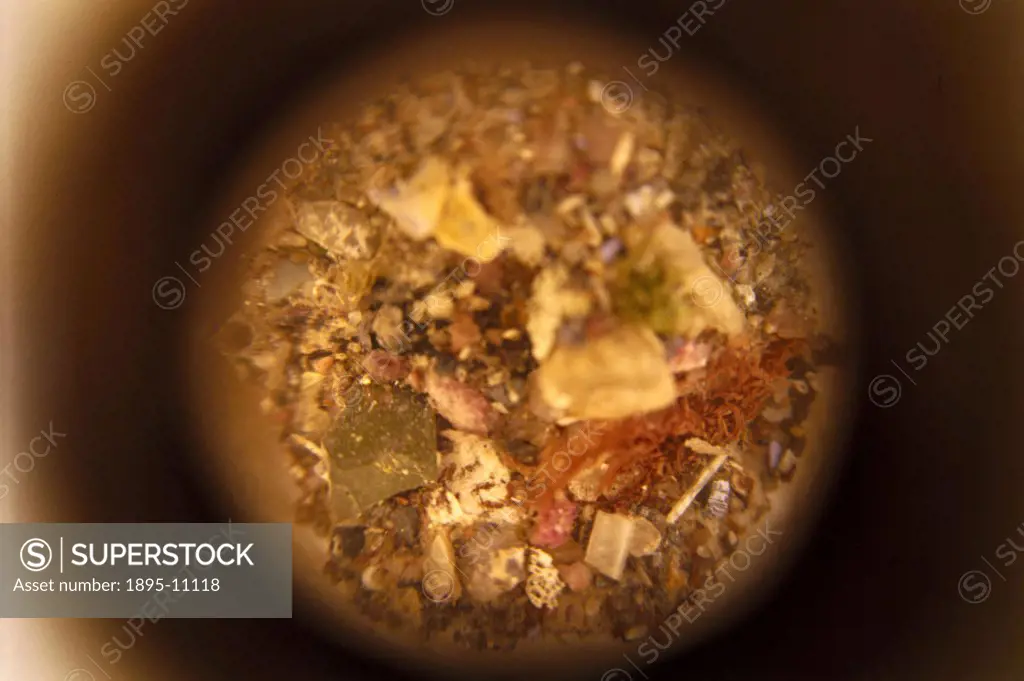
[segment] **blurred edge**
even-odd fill
[[[890,249],[868,284],[876,301],[889,293],[922,303],[906,309],[879,309],[875,332],[891,327],[897,331],[881,338],[872,353],[876,360],[907,349],[942,313],[941,305],[956,299],[956,292],[970,286],[970,272],[981,264],[977,277],[1000,255],[996,236],[1010,244],[1019,237],[1022,214],[1017,188],[1022,174],[1020,123],[1024,118],[1024,91],[1002,85],[1021,82],[1024,41],[1014,40],[1024,22],[1024,7],[1018,3],[996,3],[984,17],[964,14],[955,0],[946,0],[928,15],[912,0],[888,3],[886,11],[863,8],[861,16],[851,2],[840,0],[829,7],[859,18],[846,34],[834,35],[814,30],[815,11],[806,12],[804,23],[790,27],[806,46],[809,61],[819,58],[834,68],[828,77],[843,80],[849,95],[831,100],[824,98],[807,107],[804,115],[877,124],[878,130],[920,156],[907,160],[893,157],[895,152],[878,150],[888,164],[872,160],[873,175],[860,168],[845,176],[847,197],[874,184],[889,184],[870,205],[844,205],[853,218],[864,218],[888,210],[914,228],[933,219],[937,229],[954,225],[959,217],[963,231],[939,232],[936,237],[957,244],[970,242],[974,224],[988,228],[991,241],[962,254],[953,272],[947,270],[949,250],[928,257],[918,234],[858,235],[859,244]],[[30,131],[41,128],[49,134],[81,136],[99,120],[73,119],[59,106],[61,81],[54,73],[73,78],[81,63],[61,64],[53,47],[59,41],[68,55],[117,18],[109,8],[67,0],[33,3],[5,0],[4,31],[11,40],[4,40],[4,48],[15,55],[4,62],[21,76],[15,83],[14,124],[5,125],[4,149],[13,148],[22,155],[4,154],[3,177],[13,196],[5,206],[4,219],[22,227],[13,252],[7,235],[3,256],[6,265],[18,253],[12,268],[5,267],[3,277],[15,276],[14,285],[5,286],[3,352],[18,359],[0,365],[5,386],[8,380],[18,388],[1,392],[5,448],[0,464],[6,465],[15,451],[40,425],[26,416],[46,418],[40,399],[57,396],[61,386],[23,383],[31,366],[34,380],[59,378],[59,372],[43,377],[37,358],[57,359],[58,339],[26,337],[22,328],[11,329],[10,321],[33,322],[28,328],[60,330],[58,323],[43,324],[41,313],[26,308],[39,300],[31,291],[53,273],[42,270],[37,253],[29,253],[28,225],[25,221],[27,190],[54,168],[44,167],[28,156],[37,148],[50,154],[59,140],[34,138]],[[872,626],[864,620],[875,614],[892,614],[874,602],[898,596],[918,606],[933,588],[955,600],[955,565],[943,564],[944,573],[931,560],[948,550],[964,569],[972,566],[970,550],[994,546],[1020,519],[1020,498],[1004,497],[1020,487],[1021,462],[1007,459],[1004,479],[994,481],[973,467],[973,462],[943,454],[946,470],[922,471],[921,490],[937,486],[962,493],[954,524],[942,517],[920,527],[894,559],[867,564],[862,571],[889,589],[872,594],[863,611],[851,613],[856,636],[868,638],[861,628]],[[1019,451],[1019,439],[997,442],[998,428],[1011,425],[984,419],[988,405],[979,397],[961,393],[950,406],[993,432],[957,433],[937,421],[945,413],[922,388],[900,405],[900,415],[887,420],[872,412],[871,419],[879,450],[917,444],[923,447],[911,453],[931,453],[927,432],[910,441],[898,439],[915,428],[953,435],[950,446],[964,447],[962,451],[994,456],[997,447],[1017,445],[1006,453]],[[934,650],[927,666],[941,678],[955,678],[959,673],[974,669],[977,678],[1005,678],[1014,657],[999,649],[988,631],[1003,628],[1003,639],[1015,624],[1006,605],[1011,598],[1007,588],[1001,595],[1004,610],[968,610],[954,620],[949,614],[963,604],[936,604],[948,633],[964,633],[965,654],[954,669],[942,666],[949,658]],[[18,665],[6,678],[60,679],[79,662],[69,656],[75,641],[60,623],[0,622],[4,664]],[[1002,367],[970,367],[978,379],[973,385],[962,381],[963,354],[987,347],[978,337],[980,330],[997,331],[998,311],[993,309],[988,319],[956,339],[959,347],[942,358],[948,370],[936,365],[930,378],[941,390],[986,385]],[[878,36],[882,46],[901,39],[914,59],[886,64],[880,49],[870,69],[842,52],[860,43],[855,31]],[[722,20],[735,29],[719,47],[756,78],[758,67],[739,48],[746,41],[763,41],[757,21],[743,22],[725,13]],[[873,532],[885,535],[884,547],[897,548],[896,529],[908,529],[903,518],[887,518],[881,510],[868,510],[865,517],[852,525],[856,532],[835,542],[863,539]],[[885,480],[881,464],[860,463],[851,488],[863,493],[874,483],[887,494],[897,493],[910,475],[906,464]],[[771,95],[795,97],[824,81],[811,64],[793,63],[790,80],[765,86]],[[879,635],[896,632],[901,638],[878,643],[921,656],[924,641],[897,627],[913,620],[878,620]],[[932,207],[918,196],[912,210],[900,202],[908,187],[919,191],[940,188],[950,193],[935,196]],[[119,3],[116,16],[131,15],[124,25],[135,23],[151,2]],[[884,125],[882,105],[867,94],[888,96],[902,126]],[[997,416],[1021,412],[1020,390],[1006,396],[1008,403]],[[13,509],[8,498],[0,501],[0,518],[9,522],[25,511]],[[973,527],[974,541],[940,534],[942,526],[961,532]],[[26,489],[15,500],[45,502],[43,495]],[[1020,302],[1020,293],[1008,293],[992,307]],[[951,204],[959,212],[943,220],[941,204]],[[875,77],[890,77],[891,85],[873,90]],[[932,105],[935,120],[919,120],[920,127],[913,126],[915,116],[927,115]],[[1007,342],[1019,338],[1019,327],[1007,328]],[[997,358],[1005,359],[1013,349],[997,345]],[[751,8],[749,13],[769,17],[772,10]],[[903,670],[894,666],[884,671],[898,678]],[[920,176],[900,175],[898,171],[919,170]],[[829,566],[830,556],[823,556],[816,564]],[[811,611],[811,627],[822,611]],[[926,131],[946,135],[930,139]],[[901,267],[909,269],[909,275],[900,276]],[[64,132],[72,123],[78,132]],[[898,434],[884,432],[890,424]],[[992,201],[969,201],[984,196]],[[15,333],[20,346],[11,345]],[[837,642],[846,632],[835,632]],[[1016,44],[1016,53],[1004,50]],[[1005,365],[1019,370],[1020,363]],[[934,497],[929,503],[939,511]],[[933,614],[920,612],[919,619]]]

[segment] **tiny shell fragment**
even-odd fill
[[[402,347],[408,342],[402,327],[403,316],[401,309],[393,305],[384,305],[376,312],[371,327],[379,342],[386,347],[393,349],[398,349]]]
[[[592,304],[591,299],[587,293],[569,286],[569,272],[563,267],[551,267],[540,272],[535,278],[532,284],[532,294],[528,308],[528,316],[526,328],[531,340],[533,354],[536,359],[543,360],[549,355],[555,344],[559,327],[565,318],[583,317],[590,311]]]
[[[487,400],[479,391],[452,378],[441,376],[431,370],[426,377],[426,390],[435,409],[458,429],[473,433],[486,434],[495,425],[498,415]]]
[[[482,336],[480,329],[473,319],[472,315],[465,313],[457,313],[454,317],[452,323],[449,327],[449,331],[451,338],[451,345],[453,353],[459,353],[465,348],[474,346],[481,340]]]
[[[783,448],[781,443],[777,441],[772,441],[769,446],[768,453],[768,467],[773,470],[778,467],[783,452]]]
[[[476,552],[481,555],[470,561],[470,566],[463,571],[469,574],[466,589],[470,596],[481,602],[490,602],[519,584],[526,578],[526,568],[525,564],[526,548],[521,545],[499,549],[495,551],[487,551],[481,547],[476,547]]]
[[[510,472],[502,463],[494,444],[485,438],[473,434],[450,430],[443,433],[454,445],[453,451],[442,458],[442,465],[451,467],[452,473],[447,484],[448,488],[458,500],[463,512],[472,517],[478,516],[489,512],[495,504],[501,504],[507,500]]]
[[[571,591],[576,592],[580,592],[585,591],[590,588],[593,580],[593,575],[591,570],[584,562],[576,562],[571,564],[559,565],[558,569],[561,577]]]
[[[620,137],[614,149],[609,163],[609,167],[613,175],[617,177],[622,175],[630,161],[633,155],[635,144],[635,135],[631,132],[624,132]]]
[[[673,373],[682,373],[702,368],[708,364],[713,346],[709,343],[690,340],[683,340],[672,348],[669,360],[670,367]]]
[[[767,326],[782,338],[799,338],[806,337],[813,328],[813,323],[795,311],[790,304],[783,300],[778,302],[769,313],[766,319]]]
[[[507,228],[504,232],[508,238],[511,252],[520,262],[531,267],[540,265],[544,259],[546,242],[543,232],[533,224],[523,224]]]
[[[450,491],[440,487],[436,487],[422,493],[422,498],[427,518],[430,524],[435,526],[442,525],[467,524],[472,521],[463,511],[457,497]]]
[[[364,588],[371,591],[382,591],[386,585],[383,572],[377,565],[369,565],[363,572],[361,576],[361,583]]]
[[[674,504],[667,517],[668,523],[674,523],[684,514],[697,496],[730,457],[726,451],[722,450],[705,468],[680,499]],[[693,441],[704,442],[692,437],[685,444],[696,451],[700,451],[689,444]]]
[[[569,483],[568,488],[575,499],[586,502],[595,502],[601,494],[601,481],[605,472],[607,455],[602,455],[593,463],[588,465],[573,476]]]
[[[768,423],[780,423],[792,416],[792,405],[787,399],[784,404],[778,405],[769,405],[762,410],[761,415]]]
[[[788,476],[796,469],[797,461],[796,457],[792,449],[786,449],[781,458],[778,465],[777,470],[782,476]]]
[[[662,537],[656,526],[648,520],[638,516],[633,518],[633,533],[629,545],[629,553],[635,557],[639,557],[650,555],[656,551],[661,542]]]
[[[648,213],[653,211],[655,198],[654,189],[646,185],[626,195],[624,199],[624,204],[628,212],[635,218],[644,216]]]
[[[383,350],[372,350],[363,361],[363,366],[366,370],[368,375],[375,381],[386,382],[401,380],[409,373],[410,369],[408,360],[402,357]]]
[[[453,603],[458,600],[461,595],[462,589],[456,569],[454,549],[446,530],[441,529],[425,534],[422,588],[425,596],[435,603]]]
[[[736,453],[733,448],[722,447],[714,445],[700,438],[692,437],[684,441],[684,446],[689,449],[697,453],[711,456],[726,455],[735,455]]]
[[[281,260],[274,269],[272,279],[265,288],[268,299],[275,300],[286,297],[308,282],[313,280],[307,263],[294,263],[289,260]]]
[[[708,501],[708,509],[713,517],[722,518],[728,513],[731,488],[728,480],[714,480],[711,485]]]
[[[560,576],[558,569],[554,566],[552,557],[545,552],[538,549],[531,549],[529,554],[528,573],[526,588],[526,594],[531,604],[538,608],[554,609],[557,605],[558,597],[565,585]]]

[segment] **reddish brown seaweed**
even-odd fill
[[[665,446],[670,438],[698,437],[718,446],[740,441],[748,423],[760,413],[772,391],[774,382],[791,374],[786,362],[808,350],[804,340],[778,340],[765,345],[726,347],[708,364],[705,377],[695,387],[691,384],[674,405],[660,411],[611,422],[594,422],[578,424],[549,439],[540,456],[538,471],[548,476],[556,469],[554,456],[567,451],[571,454],[570,464],[543,484],[543,491],[530,501],[539,509],[547,508],[578,472],[601,456],[606,454],[608,467],[602,477],[600,490],[606,492],[619,473],[633,466],[656,464],[663,471],[665,465],[679,465],[677,461],[663,462],[664,456],[679,449]],[[601,433],[584,449],[572,446],[573,436],[588,431]]]

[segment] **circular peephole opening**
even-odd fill
[[[697,641],[767,594],[783,565],[800,546],[839,462],[851,351],[847,280],[816,194],[755,108],[675,58],[648,71],[628,69],[646,51],[574,25],[572,34],[494,25],[433,35],[383,54],[361,73],[348,72],[256,151],[211,220],[211,233],[189,261],[221,282],[196,305],[197,342],[190,347],[197,420],[210,449],[205,471],[249,520],[296,522],[296,581],[335,632],[393,659],[430,659],[442,667],[509,669],[509,660],[602,669],[651,664]]]

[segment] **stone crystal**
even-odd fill
[[[324,439],[324,443],[331,456],[331,477],[335,490],[335,511],[341,519],[352,517],[376,503],[397,494],[431,482],[437,478],[436,435],[433,410],[419,397],[407,390],[386,385],[375,385],[355,387],[359,394],[342,413]]]
[[[463,590],[456,571],[454,549],[446,530],[437,530],[425,535],[422,587],[425,596],[435,603],[455,603],[460,597]]]
[[[451,170],[445,162],[435,157],[429,157],[422,162],[414,177],[386,191],[374,190],[369,191],[369,198],[382,210],[395,219],[396,226],[410,238],[421,241],[434,235],[448,196],[451,179]]]
[[[598,511],[595,519],[586,551],[585,562],[603,574],[617,581],[621,578],[627,559],[634,530],[634,521],[627,516]]]
[[[420,241],[433,237],[443,247],[482,262],[490,262],[503,250],[506,240],[500,236],[498,223],[489,215],[476,199],[472,184],[465,172],[456,172],[445,162],[435,157],[428,157],[421,165],[413,177],[387,191],[370,190],[369,197],[382,210],[395,219],[396,226],[410,238]]]
[[[579,346],[558,346],[537,371],[536,380],[541,397],[548,406],[570,418],[587,419],[618,419],[667,407],[676,400],[675,382],[661,343],[651,330],[638,326],[624,326]]]
[[[657,550],[661,543],[662,538],[661,534],[655,525],[648,520],[642,517],[633,517],[634,528],[629,545],[629,553],[636,557],[640,557],[653,554]]]
[[[494,428],[498,415],[484,396],[476,389],[453,378],[439,375],[432,371],[426,376],[426,390],[434,407],[457,428],[474,433],[485,434]]]
[[[299,233],[322,247],[336,257],[351,260],[365,260],[372,257],[380,246],[381,234],[365,217],[364,212],[348,204],[337,201],[316,201],[299,203],[295,206],[296,228]]]
[[[452,187],[437,227],[435,236],[439,244],[451,250],[482,262],[490,262],[503,250],[503,241],[500,236],[498,224],[483,208],[474,196],[472,185],[467,178],[459,178]]]

